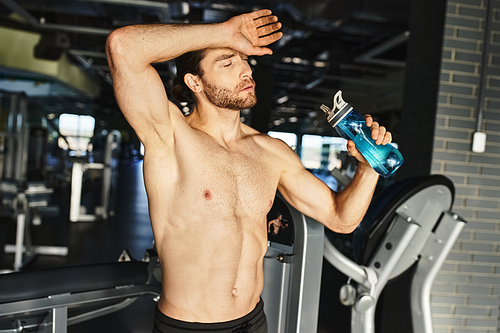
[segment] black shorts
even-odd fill
[[[153,333],[186,333],[199,332],[222,333],[268,333],[267,320],[264,311],[264,307],[262,299],[261,299],[253,311],[241,318],[230,321],[217,323],[198,323],[186,322],[174,319],[167,316],[160,311],[157,306],[155,310],[155,315]]]

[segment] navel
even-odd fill
[[[208,201],[212,199],[212,195],[210,191],[208,189],[203,192],[203,197]]]

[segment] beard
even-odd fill
[[[222,108],[239,111],[243,109],[249,108],[255,105],[257,101],[256,97],[255,92],[251,92],[244,97],[239,96],[239,92],[244,88],[244,86],[250,83],[255,84],[253,79],[243,82],[239,85],[233,90],[225,88],[212,84],[208,81],[203,78],[201,78],[204,88],[204,92],[207,99],[211,103],[217,107]]]

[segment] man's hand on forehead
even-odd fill
[[[259,55],[272,54],[272,49],[264,47],[278,40],[284,35],[278,31],[282,26],[278,19],[270,10],[265,9],[249,13],[240,15],[232,18],[225,23],[230,31],[230,43],[232,48],[246,55]]]

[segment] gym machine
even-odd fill
[[[100,218],[105,219],[114,215],[114,211],[113,198],[115,193],[116,171],[118,166],[118,162],[121,136],[119,131],[113,130],[107,134],[106,139],[103,163],[90,163],[81,159],[75,158],[73,161],[71,181],[70,218],[70,222],[87,221],[94,221]],[[100,205],[95,207],[94,214],[87,214],[85,207],[81,205],[83,181],[85,170],[102,170],[102,175],[101,196]]]
[[[268,249],[264,262],[264,288],[262,294],[270,332],[291,333],[317,332],[322,268],[322,256],[335,267],[349,277],[349,282],[338,291],[344,304],[352,308],[351,333],[375,333],[375,311],[379,297],[389,281],[401,275],[416,264],[416,269],[411,274],[411,317],[405,320],[412,322],[414,333],[433,333],[430,304],[430,291],[434,278],[466,222],[450,211],[453,201],[454,187],[451,181],[443,176],[437,175],[410,179],[396,183],[388,188],[373,201],[363,221],[354,233],[354,243],[357,248],[357,262],[335,248],[325,234],[322,225],[297,211],[278,195],[268,217],[270,228]],[[275,225],[279,226],[277,235],[273,235],[272,229]],[[391,304],[394,308],[400,304]]]
[[[268,322],[268,330],[273,333],[296,332],[316,332],[319,307],[319,301],[323,252],[324,229],[323,225],[299,212],[291,206],[278,194],[268,215],[268,249],[264,258],[264,286],[261,296],[264,302],[264,308]]]
[[[45,152],[44,145],[46,138],[46,130],[39,128],[28,128],[27,123],[28,102],[26,94],[22,93],[0,91],[0,173],[1,177],[0,188],[2,207],[3,212],[16,219],[16,241],[14,245],[8,244],[4,246],[5,253],[14,253],[14,270],[19,270],[37,254],[67,255],[67,248],[51,246],[34,246],[31,241],[30,225],[41,223],[40,214],[50,214],[57,212],[57,208],[48,206],[48,201],[52,192],[52,188],[47,188],[42,181],[28,181],[28,175],[33,179],[41,180],[45,164],[43,160]]]
[[[0,185],[0,190],[4,207],[9,207],[12,211],[11,215],[16,219],[16,240],[14,245],[8,244],[5,245],[5,253],[14,253],[14,262],[13,266],[15,271],[20,270],[32,260],[37,255],[53,255],[66,256],[68,252],[68,247],[48,246],[37,246],[32,243],[31,232],[31,225],[37,225],[41,224],[40,214],[52,216],[57,215],[59,211],[57,206],[49,206],[50,196],[54,190],[47,187],[44,182],[27,182],[24,187],[21,182],[1,180]]]
[[[464,220],[450,210],[454,199],[454,185],[448,178],[438,175],[406,179],[390,186],[373,200],[363,220],[353,235],[353,256],[349,258],[332,245],[328,237],[325,238],[325,257],[331,264],[348,277],[348,283],[341,287],[339,296],[343,305],[351,307],[351,333],[391,332],[398,331],[421,333],[433,333],[430,299],[430,291],[435,277],[465,224]],[[400,301],[390,296],[377,316],[377,306],[383,292],[390,292],[390,281],[405,275],[409,289],[406,297]],[[396,309],[404,307],[404,301],[409,301],[409,311],[405,318],[399,318]],[[397,327],[387,328],[388,324],[383,324],[382,316],[383,312],[390,313],[388,323]],[[404,328],[399,325],[403,322],[409,326]]]
[[[26,181],[29,140],[29,129],[26,129],[25,124],[27,116],[28,103],[26,94],[20,93],[0,91],[0,156],[1,160],[0,167],[1,167],[0,174],[2,179],[10,179],[20,181]]]

